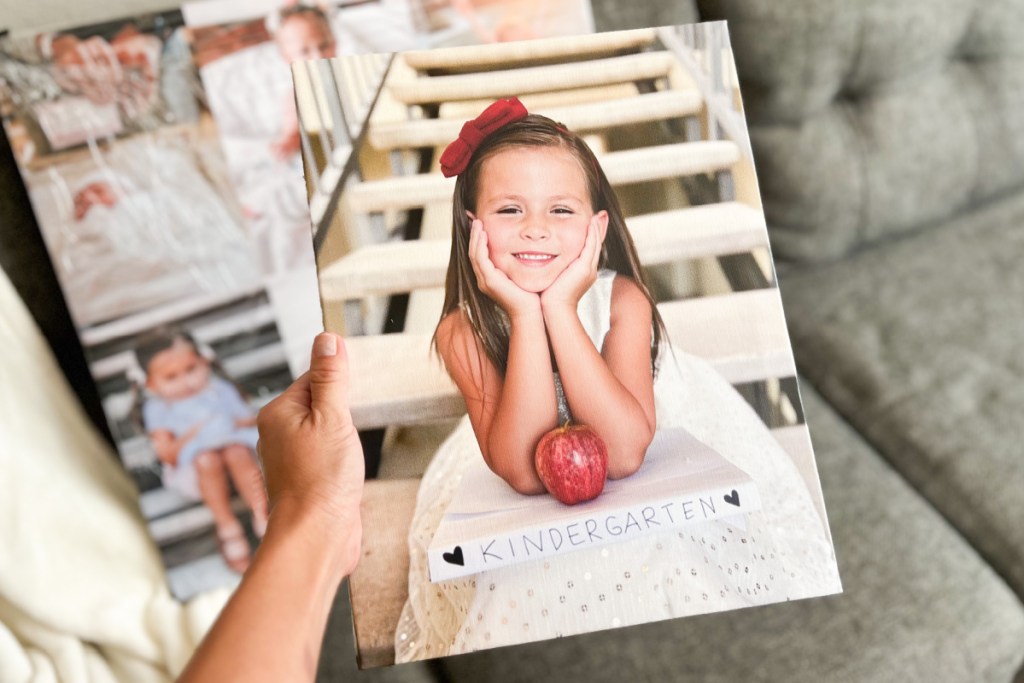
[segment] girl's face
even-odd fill
[[[177,342],[169,348],[156,354],[151,360],[147,369],[147,388],[159,397],[168,400],[180,400],[198,393],[207,386],[210,376],[210,363],[198,354],[192,346],[186,342]]]
[[[513,147],[494,154],[484,161],[479,174],[476,217],[483,221],[491,262],[521,288],[532,293],[542,293],[581,254],[591,220],[597,218],[598,237],[603,242],[608,220],[606,211],[593,212],[585,176],[577,160],[570,152],[554,147]]]

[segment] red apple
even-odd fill
[[[606,445],[597,433],[588,426],[567,424],[547,433],[540,439],[535,452],[535,464],[536,470],[547,491],[562,503],[572,505],[596,498],[603,490],[607,474],[608,458]]]

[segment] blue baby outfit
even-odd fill
[[[223,378],[212,375],[206,388],[194,395],[184,399],[168,401],[154,395],[147,398],[143,407],[143,421],[147,432],[162,430],[170,431],[177,438],[199,423],[203,425],[194,437],[184,444],[179,453],[176,468],[190,468],[196,456],[205,451],[219,449],[232,444],[241,444],[255,450],[258,434],[256,427],[237,427],[235,421],[252,419],[256,412],[244,400],[235,386]]]

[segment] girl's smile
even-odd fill
[[[584,173],[575,157],[565,150],[554,147],[514,147],[496,153],[484,161],[480,173],[476,216],[483,221],[491,262],[520,288],[533,293],[543,292],[582,252],[591,220],[595,217]],[[602,211],[595,215],[602,224],[607,222],[607,213]]]
[[[522,252],[513,255],[524,265],[533,266],[542,266],[546,265],[556,257],[554,255],[534,252]]]

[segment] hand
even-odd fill
[[[71,35],[60,35],[53,40],[53,78],[61,88],[70,93],[80,93],[92,102],[99,105],[108,104],[116,100],[118,90],[125,77],[115,51],[103,37],[95,36],[83,40]]]
[[[193,439],[202,427],[206,424],[207,420],[201,420],[176,439],[171,431],[165,430],[157,430],[149,434],[151,443],[159,460],[168,466],[175,467],[182,447],[189,441]]]
[[[481,291],[495,301],[506,313],[510,319],[520,315],[540,312],[540,297],[536,294],[523,290],[495,266],[489,256],[487,235],[481,220],[467,212],[468,217],[472,220],[469,248],[469,256]]]
[[[555,280],[540,296],[542,309],[546,312],[560,308],[568,308],[575,312],[580,299],[596,280],[602,241],[599,215],[595,214],[588,225],[586,238],[580,254]]]
[[[112,41],[111,46],[121,67],[124,78],[118,93],[118,103],[129,116],[136,116],[146,111],[155,103],[158,96],[160,59],[163,44],[160,39],[153,35],[141,33],[137,28],[129,24],[122,28]]]
[[[288,98],[283,109],[282,124],[275,140],[270,143],[270,151],[273,157],[279,161],[287,161],[300,152],[301,144],[300,127],[294,99]]]
[[[77,192],[74,197],[74,214],[75,220],[81,221],[93,206],[102,205],[113,208],[118,202],[118,196],[114,189],[105,180],[91,183]]]
[[[286,162],[299,152],[301,145],[301,139],[298,130],[291,132],[282,133],[282,135],[270,143],[269,148],[270,152],[274,159],[282,162]]]
[[[343,340],[336,334],[322,333],[314,341],[311,369],[261,410],[257,419],[260,438],[257,449],[266,479],[270,514],[269,529],[296,519],[311,521],[316,532],[325,535],[324,542],[343,544],[340,560],[345,575],[350,574],[358,561],[361,539],[360,504],[365,473],[362,449],[348,406],[348,359]]]

